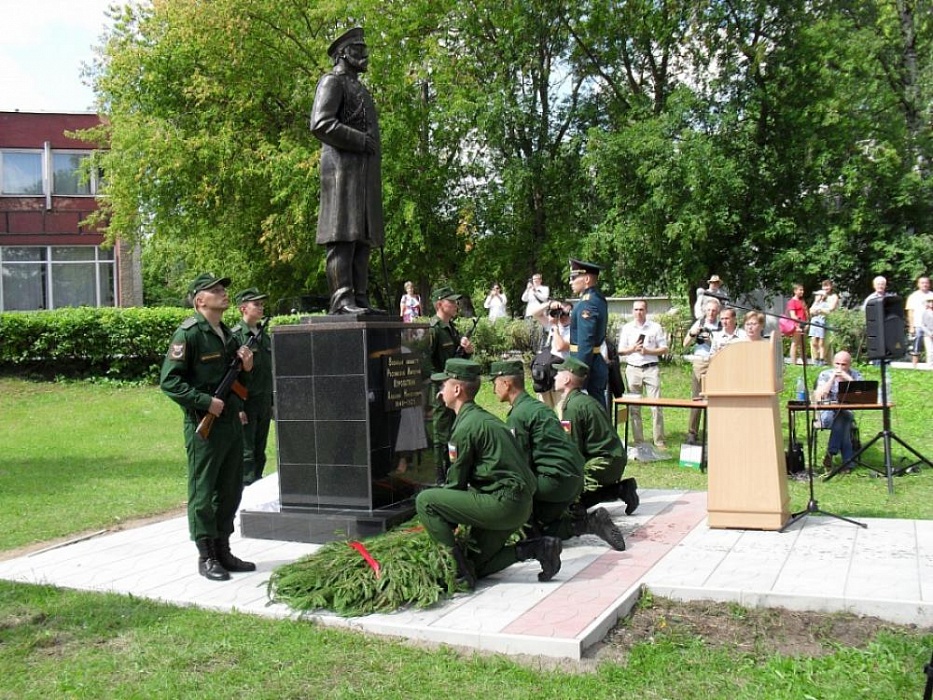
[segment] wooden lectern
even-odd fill
[[[776,333],[769,339],[753,342],[737,342],[727,345],[712,358],[705,379],[705,392],[708,402],[708,522],[710,528],[728,528],[780,530],[790,517],[778,397],[782,387],[783,363],[781,337]]]

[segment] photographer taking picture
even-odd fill
[[[545,312],[540,319],[547,335],[545,345],[554,359],[563,358],[570,347],[570,320],[572,308],[571,303],[549,300]],[[537,398],[553,409],[560,395],[552,389],[537,394]]]
[[[716,299],[711,297],[706,299],[704,306],[704,316],[692,325],[685,336],[683,342],[683,348],[692,348],[692,395],[695,399],[699,397],[703,378],[708,370],[712,347],[712,334],[722,330],[722,325],[719,319],[720,309],[720,302]],[[691,409],[687,439],[687,444],[697,444],[699,423],[701,416],[699,409]]]

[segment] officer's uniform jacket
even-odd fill
[[[608,317],[608,305],[604,295],[598,287],[589,287],[582,295],[579,301],[575,304],[571,315],[570,332],[570,352],[589,367],[592,373],[594,365],[604,364],[601,353],[601,347],[606,337]]]

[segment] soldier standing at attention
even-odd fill
[[[195,541],[199,554],[199,574],[211,580],[229,580],[231,571],[254,571],[256,565],[231,555],[229,541],[243,489],[243,433],[241,421],[242,401],[232,391],[226,402],[212,395],[234,358],[240,356],[244,372],[252,370],[253,356],[249,348],[240,345],[221,319],[229,304],[226,288],[231,280],[203,272],[189,285],[189,299],[196,313],[183,322],[174,334],[162,366],[160,385],[163,392],[182,407],[184,415],[184,434],[188,460],[188,520],[190,536]],[[206,441],[196,434],[198,423],[207,412],[217,417]]]
[[[575,304],[571,315],[570,330],[570,350],[568,354],[577,358],[587,366],[589,371],[585,390],[606,409],[606,391],[608,380],[608,366],[602,354],[603,343],[605,342],[608,319],[608,305],[605,297],[598,287],[598,276],[601,269],[596,264],[570,259],[570,285],[574,294],[580,297],[579,302]]]
[[[524,370],[521,360],[492,362],[491,371],[495,393],[500,402],[508,402],[511,406],[505,423],[512,430],[526,454],[537,484],[533,505],[532,529],[535,533],[567,539],[584,534],[595,534],[615,549],[621,551],[625,549],[624,536],[614,524],[609,513],[602,507],[589,513],[580,508],[575,519],[570,510],[584,489],[584,459],[577,446],[564,431],[554,412],[544,404],[530,396],[524,388]]]
[[[537,537],[506,546],[507,541],[531,516],[536,480],[516,439],[504,423],[473,402],[481,384],[479,363],[454,357],[446,362],[444,371],[432,375],[432,380],[444,383],[441,392],[444,402],[456,415],[449,443],[451,464],[444,486],[425,489],[416,497],[416,508],[422,524],[435,541],[449,547],[464,580],[472,587],[476,579],[499,571],[516,562],[531,558],[537,559],[542,566],[538,581],[549,581],[560,569],[561,539],[554,537]],[[459,525],[470,525],[471,545],[465,553],[457,542],[454,533]]]
[[[243,427],[244,436],[243,459],[243,484],[249,485],[261,479],[266,461],[266,450],[272,417],[273,385],[271,338],[265,331],[260,341],[253,351],[253,370],[244,379],[243,383],[249,391],[245,404],[246,422]],[[258,325],[265,314],[264,301],[269,297],[255,288],[248,288],[238,293],[235,298],[242,320],[231,330],[241,345],[245,345],[254,336],[258,335]]]
[[[443,372],[447,361],[453,357],[468,358],[473,354],[474,348],[469,338],[462,337],[452,322],[459,312],[458,302],[462,296],[446,285],[434,289],[431,298],[436,313],[430,322],[429,339],[429,351],[432,373]],[[449,465],[447,443],[455,417],[453,411],[448,408],[440,397],[441,384],[435,384],[433,392],[433,434],[437,479],[438,484],[444,483]]]

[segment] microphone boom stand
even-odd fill
[[[813,463],[815,456],[815,441],[812,434],[815,411],[810,400],[810,392],[807,375],[807,364],[806,349],[802,342],[801,352],[803,377],[805,388],[806,437],[808,445],[807,471],[809,492],[809,497],[806,507],[802,510],[791,514],[790,518],[779,531],[783,532],[792,525],[808,515],[821,514],[841,520],[863,528],[867,528],[867,524],[833,513],[821,509],[815,496],[814,485]],[[766,315],[779,319],[788,319],[797,324],[801,333],[810,325],[810,321],[805,321],[778,314],[761,311]],[[723,295],[711,295],[707,292],[707,296],[712,296],[734,308],[750,311],[754,309],[733,302]]]

